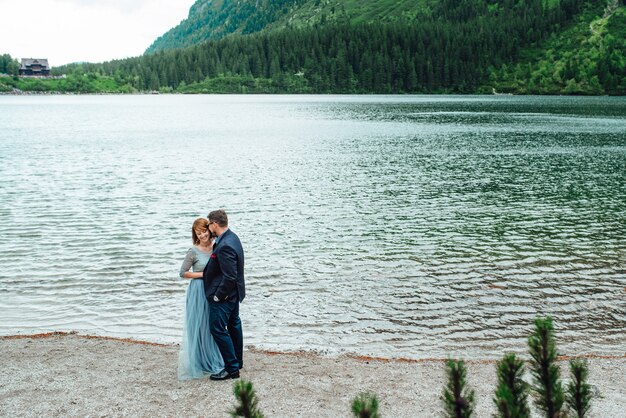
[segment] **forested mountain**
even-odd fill
[[[190,10],[187,18],[159,38],[147,49],[146,53],[151,53],[194,45],[206,40],[218,40],[230,34],[249,34],[265,30],[311,26],[318,23],[322,24],[339,21],[356,23],[373,22],[417,22],[417,18],[430,16],[431,10],[430,5],[436,5],[439,0],[197,0]]]
[[[227,35],[236,33],[245,34],[256,32],[289,13],[290,8],[305,1],[291,0],[197,0],[190,10],[188,18],[156,40],[145,52],[150,53],[194,45],[203,41],[220,39]]]
[[[53,69],[56,74],[68,74],[67,79],[53,82],[34,81],[18,86],[11,80],[0,80],[0,90],[14,88],[37,90],[134,92],[149,91],[193,93],[481,93],[504,92],[527,94],[626,94],[626,0],[370,0],[344,0],[314,0],[234,1],[224,0],[220,2],[197,2],[189,16],[211,15],[216,20],[210,25],[216,38],[182,48],[168,49],[138,57],[99,64],[80,64]],[[190,36],[179,41],[193,43]]]

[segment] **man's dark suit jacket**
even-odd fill
[[[244,252],[240,241],[237,235],[229,229],[222,234],[214,248],[209,260],[203,272],[203,277],[205,293],[209,303],[214,303],[214,296],[218,296],[219,302],[241,302],[245,297],[244,264]]]

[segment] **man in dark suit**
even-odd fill
[[[211,380],[219,380],[234,379],[239,377],[239,371],[243,366],[243,337],[241,321],[239,315],[239,303],[245,298],[244,264],[244,252],[238,236],[228,228],[228,219],[224,210],[216,210],[208,214],[209,230],[213,236],[217,237],[214,243],[212,255],[203,272],[204,289],[209,305],[209,325],[210,331],[216,342],[225,363],[225,369],[218,373],[210,376]]]

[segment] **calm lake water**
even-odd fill
[[[0,335],[58,330],[168,342],[180,341],[184,294],[187,282],[178,277],[179,266],[189,245],[192,220],[216,208],[225,208],[246,249],[247,299],[241,306],[246,344],[274,350],[312,350],[329,354],[346,353],[415,358],[456,356],[494,358],[506,351],[523,353],[536,315],[554,316],[560,353],[623,355],[626,351],[626,98],[429,96],[0,96]]]

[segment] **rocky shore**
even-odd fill
[[[214,382],[207,379],[179,382],[176,377],[178,347],[128,340],[55,333],[36,336],[0,337],[0,415],[10,417],[68,416],[227,417],[235,404],[232,388],[233,381]],[[272,353],[248,348],[245,353],[245,367],[242,371],[242,377],[253,382],[259,398],[259,405],[266,417],[351,417],[350,402],[360,392],[368,391],[378,395],[382,417],[442,417],[440,396],[445,383],[444,360],[410,361],[347,357],[322,357],[304,353]],[[597,394],[590,417],[626,417],[626,356],[614,358],[589,358],[590,382]],[[495,386],[495,363],[491,361],[468,360],[468,383],[476,392],[476,417],[491,417],[494,412],[492,397]],[[561,365],[563,375],[568,370],[564,361]]]

